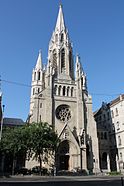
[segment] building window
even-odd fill
[[[71,91],[71,97],[75,96],[74,95],[74,88],[72,86]]]
[[[40,92],[40,88],[38,88],[38,94]]]
[[[61,72],[65,72],[65,51],[66,50],[62,49],[61,54]]]
[[[55,38],[55,42],[59,41],[58,40],[58,34],[56,34]]]
[[[121,143],[121,138],[122,137],[118,136],[118,144],[120,147]]]
[[[55,95],[57,95],[57,85],[55,85],[54,92]]]
[[[67,96],[69,96],[69,87],[67,87]]]
[[[111,117],[114,118],[114,113],[112,109],[111,113]]]
[[[61,35],[61,42],[63,42],[64,38],[63,32]]]
[[[71,114],[70,107],[67,105],[61,105],[57,107],[56,111],[56,115],[57,119],[58,119],[63,122],[66,122],[71,119]]]
[[[71,73],[72,70],[72,52],[70,50],[69,55],[69,67]]]
[[[33,88],[33,96],[35,93],[35,88]]]
[[[36,80],[36,71],[34,74],[34,80]]]
[[[40,80],[40,72],[38,72],[38,80]]]
[[[61,95],[61,86],[59,86],[58,91],[58,95]]]
[[[53,66],[56,70],[57,66],[57,57],[56,50],[54,50],[53,53]]]
[[[116,107],[116,116],[118,116],[118,109]]]
[[[117,130],[119,130],[120,129],[119,122],[117,122]]]
[[[42,108],[42,103],[40,103],[40,108]]]
[[[63,90],[63,96],[65,96],[65,89],[66,89],[64,85]]]

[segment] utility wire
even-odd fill
[[[22,83],[10,81],[1,79],[0,81],[3,82],[11,84],[14,84],[20,86],[30,87],[32,86],[28,85]]]
[[[4,80],[0,78],[0,85],[1,85],[1,82],[9,83],[9,84],[14,84],[20,86],[30,87],[31,88],[32,86],[31,85],[23,84],[24,83],[14,82],[14,81],[8,81],[8,80]],[[92,93],[90,92],[91,95],[93,95],[93,96],[108,96],[108,97],[111,97],[111,96],[118,96],[123,93],[116,93],[116,94],[107,94],[107,93]],[[0,86],[1,87],[1,86]]]

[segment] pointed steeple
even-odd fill
[[[37,70],[42,69],[42,59],[41,50],[39,50],[39,53],[37,61],[35,68]]]
[[[62,10],[62,6],[60,3],[59,10],[59,11],[56,24],[55,31],[59,30],[58,31],[60,32],[65,29],[65,25],[63,11]]]

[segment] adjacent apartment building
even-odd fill
[[[104,103],[103,101],[101,108],[94,113],[94,115],[97,125],[97,132],[99,144],[99,150],[100,166],[101,170],[106,171],[111,171],[115,170],[119,171],[124,172],[124,94],[122,95],[121,95],[109,103]]]

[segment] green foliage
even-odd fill
[[[112,176],[121,175],[121,172],[113,171],[111,172],[109,172],[108,175]]]
[[[57,135],[54,131],[52,127],[47,123],[33,123],[31,124],[26,124],[25,126],[21,127],[10,128],[8,127],[4,128],[3,131],[2,139],[0,143],[0,149],[2,153],[7,154],[5,153],[9,153],[13,154],[13,157],[16,158],[16,157],[19,153],[23,153],[27,154],[28,159],[32,158],[32,157],[37,159],[39,161],[40,165],[41,168],[42,166],[42,161],[48,161],[49,157],[52,156],[55,151],[58,142],[58,138]]]

